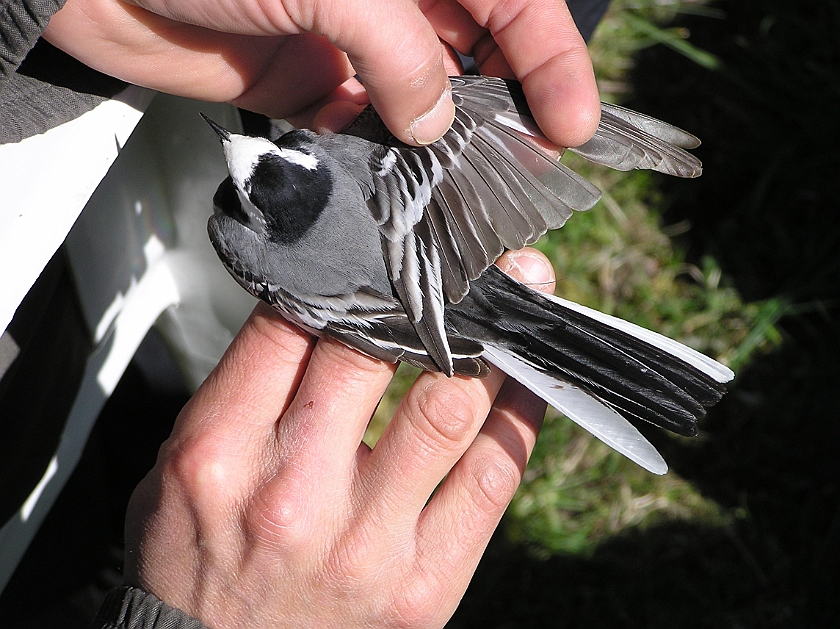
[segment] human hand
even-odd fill
[[[402,402],[390,425],[372,450],[361,441],[368,422],[392,375],[393,368],[327,338],[317,342],[260,302],[218,366],[179,415],[171,437],[162,445],[156,466],[137,488],[129,506],[126,531],[126,580],[216,629],[235,627],[441,627],[453,613],[500,518],[519,483],[542,420],[545,403],[496,370],[483,380],[423,373]],[[499,265],[516,278],[547,291],[553,290],[553,272],[545,257],[533,250],[505,254]]]
[[[450,125],[454,111],[448,92],[447,72],[456,74],[441,41],[475,58],[482,73],[520,79],[536,119],[546,136],[561,146],[578,146],[594,133],[600,114],[597,90],[587,50],[563,0],[522,0],[512,3],[499,0],[330,0],[312,3],[305,0],[187,0],[179,3],[165,0],[70,0],[54,15],[43,37],[93,68],[127,81],[178,95],[213,101],[229,101],[240,107],[280,118],[305,111],[313,112],[329,100],[346,99],[358,103],[362,97],[357,85],[347,82],[356,72],[362,78],[369,98],[395,137],[412,144],[435,141]]]

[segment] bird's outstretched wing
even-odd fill
[[[563,165],[533,120],[519,83],[490,77],[451,77],[456,113],[452,127],[440,140],[424,148],[411,147],[396,141],[370,107],[344,132],[373,142],[368,166],[371,172],[369,207],[381,230],[385,258],[393,286],[419,336],[437,366],[446,374],[453,374],[452,356],[444,328],[444,307],[447,302],[458,303],[469,290],[469,283],[481,275],[506,249],[517,249],[534,242],[548,230],[560,228],[574,211],[590,210],[601,197],[598,188]],[[649,168],[682,176],[697,176],[700,162],[680,147],[691,145],[692,136],[666,124],[628,110],[604,105],[602,122],[594,138],[578,150],[585,158],[620,169]]]
[[[622,171],[637,169],[648,169],[679,177],[690,178],[701,176],[702,166],[698,159],[684,150],[694,148],[701,144],[698,138],[674,126],[625,108],[602,102],[600,124],[594,137],[586,143],[569,149],[591,161]]]

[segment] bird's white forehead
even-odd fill
[[[253,137],[235,134],[231,134],[230,142],[224,142],[224,152],[229,171],[233,180],[238,186],[242,186],[251,175],[261,156],[270,153],[278,156],[290,163],[300,166],[309,170],[314,170],[318,164],[317,158],[312,155],[292,149],[280,148],[265,138]]]

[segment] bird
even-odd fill
[[[603,442],[654,474],[665,474],[668,463],[634,425],[641,420],[687,437],[698,434],[697,422],[721,399],[734,375],[728,367],[672,339],[626,321],[552,295],[543,294],[507,276],[493,264],[502,253],[534,243],[545,231],[561,228],[574,212],[592,209],[602,191],[562,163],[535,122],[519,82],[484,76],[449,77],[456,117],[442,139],[419,148],[397,141],[370,105],[344,132],[321,134],[295,128],[275,140],[232,133],[202,114],[221,142],[229,174],[214,193],[208,236],[225,268],[241,286],[305,330],[322,337],[332,337],[368,355],[392,363],[402,361],[430,371],[484,378],[493,367],[511,376]],[[601,103],[601,119],[593,139],[571,150],[591,161],[620,170],[649,169],[680,177],[699,177],[701,162],[687,150],[700,145],[697,137],[664,122],[616,105]]]

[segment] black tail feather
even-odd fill
[[[458,335],[496,347],[523,359],[537,368],[585,390],[627,418],[638,418],[685,436],[697,434],[697,422],[725,393],[724,385],[708,374],[667,351],[628,333],[569,308],[511,279],[495,267],[490,267],[480,278],[472,283],[470,292],[462,302],[447,309],[447,325]]]

